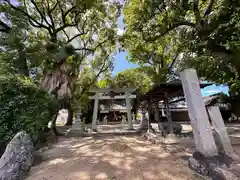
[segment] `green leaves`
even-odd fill
[[[183,67],[192,67],[197,69],[200,77],[219,83],[228,84],[231,90],[235,92],[239,91],[238,84],[240,69],[240,65],[239,56],[240,48],[239,44],[240,40],[239,22],[240,8],[240,2],[236,0],[232,1],[228,0],[214,1],[156,1],[146,0],[142,1],[132,0],[128,0],[124,7],[124,19],[126,26],[125,38],[122,44],[129,53],[128,60],[139,64],[143,67],[147,64],[154,67],[160,64],[162,59],[164,63],[162,71],[158,68],[158,73],[154,74],[155,69],[152,69],[152,75],[153,81],[157,82],[164,79],[163,73],[170,73],[165,68],[173,65],[176,60],[176,55],[181,54],[181,59],[178,58],[178,64]],[[148,72],[151,69],[148,66]]]
[[[5,147],[6,145],[17,132],[24,130],[28,132],[32,137],[35,143],[36,142],[51,119],[55,110],[56,106],[56,102],[54,98],[38,88],[30,79],[19,77],[21,76],[7,75],[0,75],[0,138],[0,143],[1,147]]]
[[[121,72],[120,72],[113,78],[112,83],[114,87],[119,88],[129,87],[132,88],[136,88],[138,93],[143,94],[147,92],[151,87],[151,80],[146,73],[137,68],[135,69],[127,69]]]

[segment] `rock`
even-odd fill
[[[33,144],[29,135],[25,133],[27,132],[22,131],[18,133],[17,133],[13,139],[11,140],[7,146],[5,151],[0,160],[0,179],[3,180],[20,180],[24,179],[27,173],[30,169],[33,163],[33,157],[34,149]]]
[[[197,173],[201,173],[200,170],[201,165],[200,164],[194,157],[190,157],[192,158],[189,158],[188,163],[189,168],[197,172]]]
[[[143,117],[143,118],[140,125],[140,130],[148,130],[148,119],[145,117]]]
[[[209,176],[214,180],[237,180],[237,179],[236,175],[235,175],[229,171],[222,169],[222,167],[226,165],[228,167],[230,167],[230,163],[231,165],[233,159],[225,154],[222,154],[220,153],[216,155],[212,156],[206,156],[203,154],[197,151],[193,153],[193,157],[191,157],[188,161],[189,167],[192,169],[196,172],[204,176]]]
[[[216,131],[214,129],[213,131],[213,135],[217,148],[218,152],[220,152],[224,153],[224,148],[221,141],[220,137]]]
[[[164,138],[163,143],[165,144],[169,144],[167,145],[172,144],[176,144],[180,143],[180,140],[173,134],[169,134]]]
[[[218,167],[216,168],[215,168],[211,174],[211,176],[212,180],[238,180],[238,177],[236,175],[229,171],[223,169],[219,167]]]
[[[173,130],[174,134],[179,135],[181,134],[182,130],[182,125],[181,124],[173,123],[172,126],[173,126]],[[166,134],[169,134],[168,123],[163,123],[162,126]]]

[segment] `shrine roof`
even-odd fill
[[[136,91],[136,88],[132,88],[128,87],[130,88],[93,88],[89,90],[89,92],[93,92],[96,93],[94,92],[105,93],[113,92],[118,93],[129,92],[131,93]]]
[[[204,98],[204,102],[205,106],[211,106],[217,104],[219,99],[220,99],[220,94],[222,93],[217,93],[219,94],[216,94],[204,97],[203,100]]]
[[[146,100],[151,99],[154,101],[164,100],[165,96],[165,93],[167,93],[167,96],[170,97],[184,96],[183,91],[181,80],[177,79],[174,80],[166,83],[161,83],[154,86],[153,87],[152,89],[145,94],[138,97],[140,101],[141,100]],[[212,85],[211,83],[200,83],[200,88],[203,88],[207,86]]]

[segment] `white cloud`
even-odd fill
[[[212,94],[215,93],[219,93],[221,91],[217,90],[208,90],[204,92]]]
[[[122,36],[124,33],[124,29],[118,28],[117,33],[117,35]]]

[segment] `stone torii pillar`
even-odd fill
[[[212,125],[215,130],[219,136],[219,137],[221,141],[221,145],[223,146],[225,153],[229,155],[230,156],[234,157],[235,155],[234,151],[231,144],[224,122],[224,121],[221,114],[219,107],[216,105],[212,105],[214,106],[208,106],[207,108],[210,118],[212,122]]]
[[[217,150],[215,142],[213,136],[212,131],[208,117],[207,113],[202,96],[196,71],[195,69],[187,69],[180,73],[180,75],[181,79],[184,93],[186,100],[188,108],[188,112],[192,127],[194,136],[195,143],[197,151],[198,151],[206,156],[212,156],[217,154]]]
[[[165,104],[166,111],[168,122],[168,128],[169,134],[173,134],[173,131],[172,118],[169,105],[168,93],[166,91],[164,95],[165,95],[164,105]]]
[[[131,101],[130,97],[131,93],[127,92],[125,93],[126,97],[126,103],[127,113],[128,127],[129,130],[133,129],[132,117],[131,106]]]
[[[96,131],[97,129],[97,117],[98,113],[99,99],[99,94],[97,91],[95,95],[94,106],[93,114],[92,125],[92,130]]]

